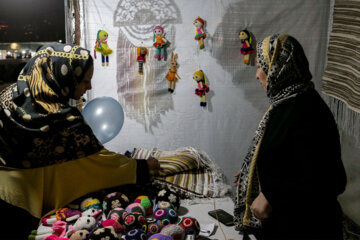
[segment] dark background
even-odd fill
[[[59,42],[59,40],[65,43],[65,17],[64,0],[0,0],[0,43],[21,42],[43,42],[54,41]]]

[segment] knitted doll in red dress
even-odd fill
[[[241,53],[243,56],[244,54],[244,60],[243,60],[245,64],[249,64],[250,62],[250,54],[254,52],[254,50],[251,45],[252,41],[252,40],[250,32],[246,30],[242,30],[239,34],[239,38],[240,38],[242,44]]]

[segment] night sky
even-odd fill
[[[65,43],[65,21],[64,0],[0,0],[0,42],[4,43],[15,42],[38,42],[57,41],[61,40]]]

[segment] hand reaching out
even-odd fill
[[[156,158],[150,157],[147,160],[148,168],[149,166],[149,171],[151,175],[158,175],[159,173],[160,168],[160,164],[158,160]]]
[[[234,176],[234,181],[233,182],[236,187],[238,185],[238,181],[241,173],[241,170],[239,170]]]

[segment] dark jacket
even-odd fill
[[[260,182],[262,192],[272,207],[272,216],[263,223],[265,239],[279,239],[279,235],[285,239],[341,239],[341,222],[342,214],[340,206],[337,200],[337,196],[344,192],[346,184],[346,176],[341,157],[341,151],[338,130],[332,114],[316,90],[312,89],[275,107],[272,113],[260,147],[257,163]]]

